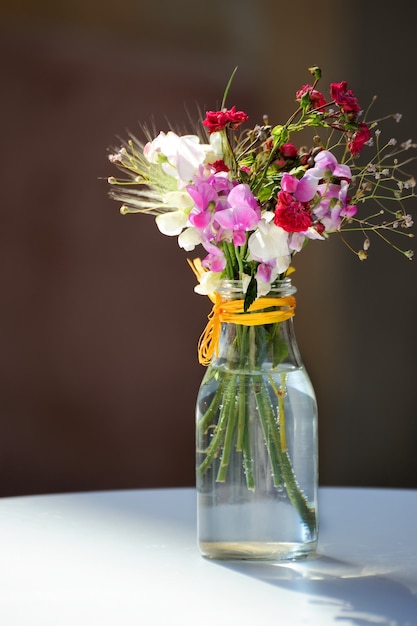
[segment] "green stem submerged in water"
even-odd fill
[[[315,509],[311,506],[296,477],[287,444],[285,405],[287,375],[285,371],[279,374],[278,383],[271,373],[266,372],[261,369],[258,361],[260,353],[265,354],[265,336],[268,334],[263,327],[247,327],[237,325],[234,345],[230,349],[227,361],[230,368],[219,368],[210,366],[206,374],[206,382],[215,377],[217,386],[197,424],[197,434],[199,442],[206,436],[207,446],[198,452],[202,455],[202,460],[196,471],[202,475],[216,464],[216,482],[222,483],[227,482],[231,455],[237,453],[241,455],[247,488],[252,491],[256,490],[256,474],[254,470],[254,443],[252,439],[251,420],[259,419],[266,448],[269,469],[274,486],[285,491],[289,500],[310,533],[314,532],[316,521]]]

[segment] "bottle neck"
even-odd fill
[[[245,292],[242,280],[232,280],[224,279],[221,283],[216,292],[225,300],[238,299],[245,299]],[[282,280],[278,280],[272,283],[270,290],[265,296],[260,296],[260,299],[268,297],[275,298],[291,296],[294,296],[297,290],[290,278],[287,278]]]
[[[217,292],[216,303],[213,309],[213,339],[215,359],[211,362],[217,366],[240,370],[244,369],[257,370],[271,369],[277,367],[292,368],[301,366],[301,360],[296,341],[293,325],[293,319],[295,308],[294,288],[289,280],[275,282],[267,295],[257,298],[251,305],[248,310],[244,311],[244,296],[241,281],[224,281]]]

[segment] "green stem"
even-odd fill
[[[217,455],[223,443],[228,422],[229,414],[229,408],[230,404],[234,398],[235,383],[236,375],[232,375],[228,384],[227,385],[225,380],[226,388],[224,398],[224,404],[220,406],[220,413],[218,423],[217,423],[213,437],[209,445],[205,451],[206,456],[204,460],[200,465],[198,469],[199,471],[204,472],[208,469]]]
[[[280,443],[281,449],[284,453],[287,449],[286,436],[285,411],[284,406],[285,402],[286,384],[287,375],[284,371],[280,376],[281,380],[281,384],[279,390],[275,383],[272,377],[273,376],[269,376],[269,383],[277,397],[278,406],[279,424]]]
[[[253,473],[253,457],[251,453],[249,431],[248,427],[245,431],[244,441],[243,448],[243,454],[244,468],[246,479],[247,488],[253,491],[255,488],[255,481]]]
[[[280,425],[274,414],[274,409],[271,403],[267,389],[261,376],[257,376],[257,381],[261,388],[257,395],[260,399],[258,404],[260,415],[262,411],[262,421],[266,423],[266,432],[271,440],[271,444],[268,450],[273,448],[273,453],[270,457],[275,479],[274,467],[277,463],[282,473],[282,476],[289,499],[299,514],[303,522],[308,528],[310,532],[314,531],[316,522],[315,511],[309,504],[297,481],[287,450],[282,449],[280,433]],[[281,421],[283,413],[277,417]]]
[[[236,429],[237,415],[235,400],[236,377],[234,376],[230,384],[231,388],[229,397],[224,410],[227,411],[227,423],[221,460],[217,476],[217,482],[225,482],[229,465],[230,457],[233,446],[233,442]]]
[[[244,446],[245,435],[247,431],[246,426],[246,418],[247,420],[246,411],[246,376],[239,376],[239,389],[237,406],[238,418],[238,428],[236,448],[237,451],[242,451]]]
[[[200,419],[197,425],[198,432],[199,436],[206,431],[209,426],[214,423],[215,417],[220,405],[223,400],[224,389],[226,383],[225,378],[221,377],[218,387],[212,399],[208,408],[204,414]]]
[[[314,532],[316,524],[316,514],[314,509],[309,504],[305,496],[297,482],[291,462],[287,452],[287,451],[281,453],[280,460],[286,489],[291,502],[298,512],[303,522],[312,534]]]
[[[233,244],[229,244],[225,241],[223,245],[223,249],[225,256],[227,262],[225,270],[227,274],[227,278],[231,280],[235,279],[235,276],[237,272],[236,258],[235,257]],[[232,248],[233,245],[233,250]]]
[[[281,487],[283,483],[282,473],[276,447],[276,441],[274,441],[274,434],[276,438],[276,424],[271,424],[271,420],[266,401],[265,394],[267,391],[264,387],[264,383],[261,375],[254,377],[255,389],[255,397],[259,415],[261,422],[268,453],[271,465],[273,481],[275,487]]]

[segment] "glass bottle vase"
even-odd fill
[[[201,552],[205,557],[221,559],[262,559],[279,560],[305,558],[315,554],[317,543],[317,496],[318,474],[317,407],[314,389],[300,357],[293,326],[294,289],[290,279],[276,282],[267,297],[257,299],[257,312],[242,313],[244,297],[239,281],[224,281],[218,293],[219,333],[215,353],[208,366],[199,390],[196,409],[196,470],[198,537]],[[221,311],[233,302],[233,312]]]

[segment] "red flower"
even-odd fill
[[[343,81],[340,83],[332,83],[330,86],[331,97],[344,113],[351,114],[356,114],[360,112],[360,107],[357,99],[354,95],[352,91],[347,89],[347,81]]]
[[[326,106],[326,101],[322,93],[316,90],[310,85],[304,85],[301,89],[296,92],[296,100],[301,102],[308,94],[309,104],[309,108],[316,109],[321,108]]]
[[[234,105],[230,110],[224,109],[220,111],[210,111],[206,112],[206,117],[202,124],[208,128],[208,133],[218,132],[230,125],[234,130],[242,123],[248,119],[248,115],[242,111],[236,111],[236,107]]]
[[[227,165],[225,164],[224,160],[218,160],[212,163],[212,165],[215,169],[215,173],[222,172],[228,172],[230,171]]]
[[[322,235],[325,230],[325,225],[320,222],[316,222],[316,223],[314,226],[314,227],[316,231],[319,235]]]
[[[228,122],[228,118],[225,111],[216,111],[218,112],[210,111],[206,112],[206,117],[202,124],[207,127],[210,134],[224,129]]]
[[[283,157],[286,158],[293,159],[297,157],[297,149],[294,145],[294,144],[288,142],[282,145],[279,150]]]
[[[288,166],[288,161],[296,159],[298,155],[298,151],[294,144],[288,142],[279,147],[279,149],[277,157],[274,161],[274,165],[279,169],[281,169]]]
[[[312,224],[312,217],[308,206],[295,200],[292,194],[281,190],[278,194],[278,201],[275,209],[274,224],[282,228],[287,232],[305,232]]]
[[[348,150],[354,155],[359,153],[362,149],[364,145],[371,137],[371,133],[368,127],[365,123],[361,123],[358,128],[353,134],[351,138],[348,143]]]

